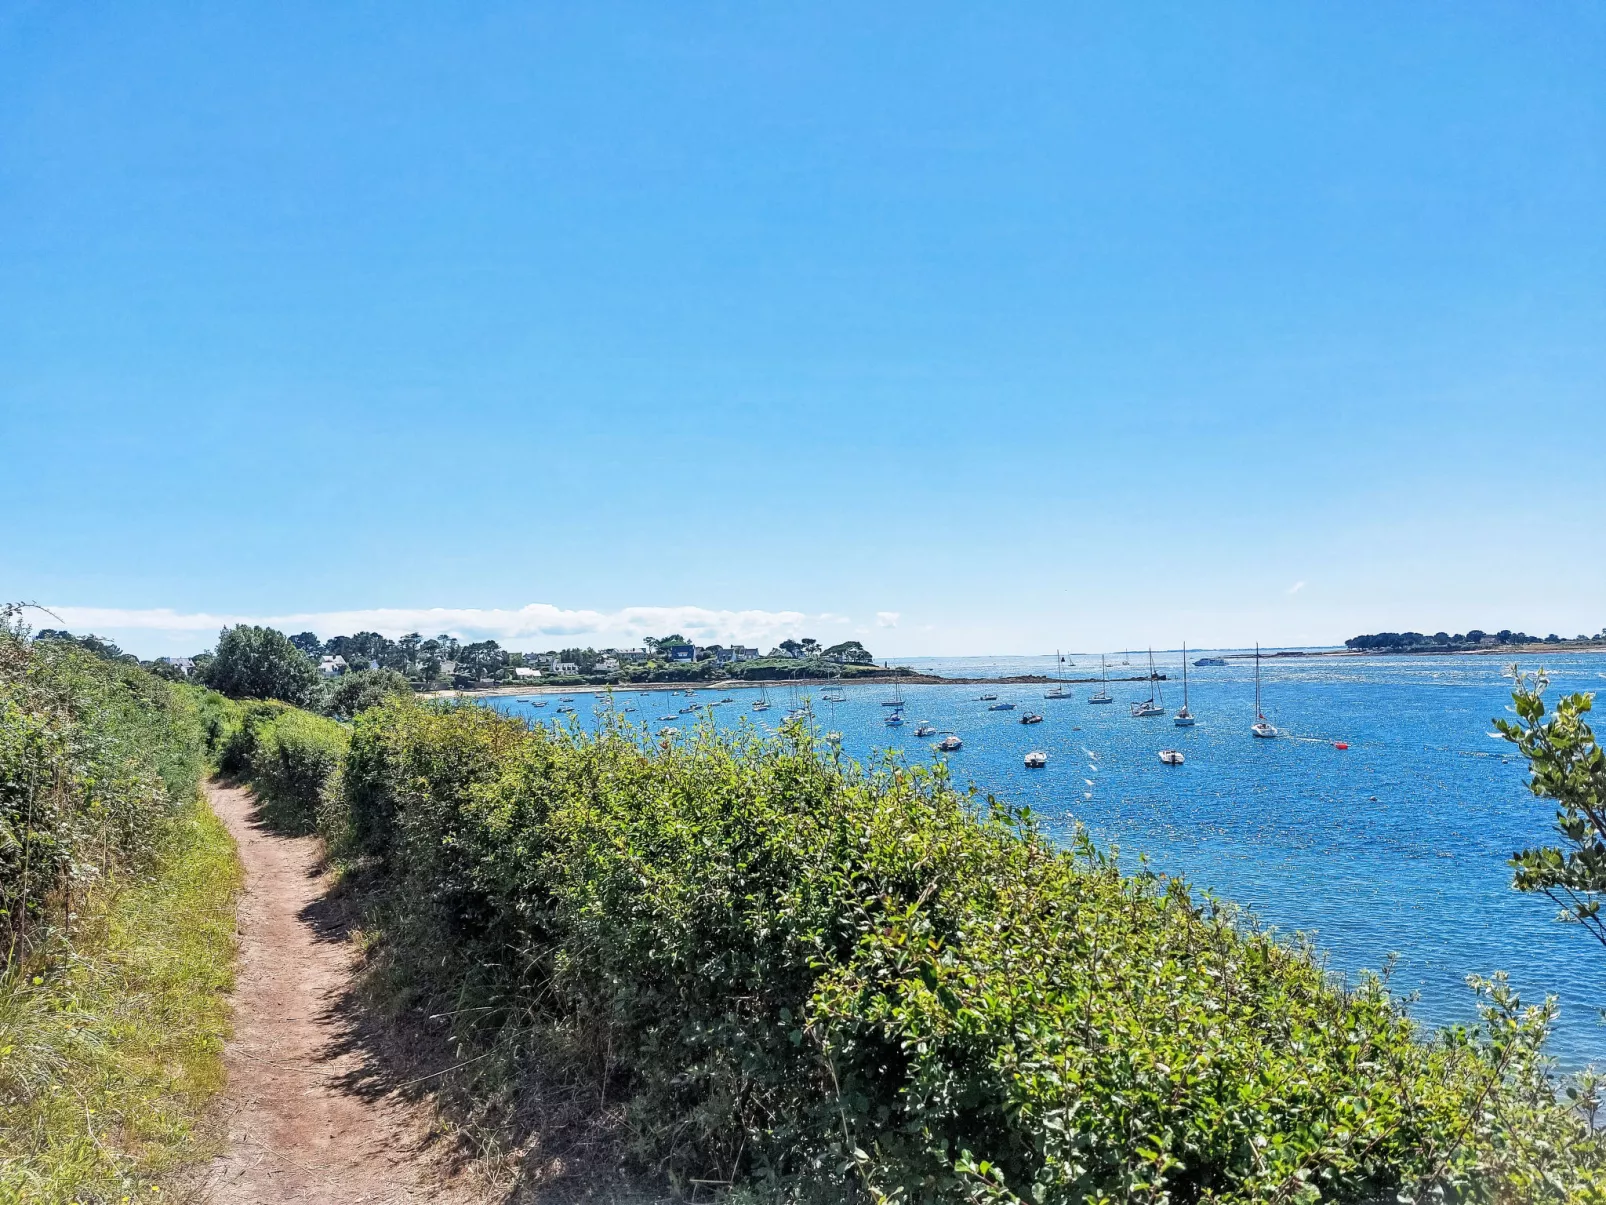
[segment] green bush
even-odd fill
[[[289,708],[261,718],[251,728],[254,735],[246,772],[273,823],[283,830],[299,833],[311,832],[317,824],[320,805],[329,786],[337,777],[350,739],[348,730],[332,720]]]
[[[46,936],[69,914],[72,897],[147,852],[166,820],[195,794],[203,766],[200,717],[191,692],[161,680],[130,663],[105,659],[64,640],[33,640],[0,609],[0,935],[0,967]]]
[[[393,669],[367,669],[347,672],[327,683],[321,711],[341,720],[349,720],[359,712],[378,705],[392,695],[411,696],[412,688],[406,677]]]
[[[1028,816],[953,791],[939,767],[859,770],[816,752],[797,728],[775,741],[703,730],[659,743],[615,720],[595,736],[525,725],[477,706],[426,708],[396,701],[360,716],[341,786],[344,852],[371,868],[383,938],[375,966],[446,1015],[486,1069],[549,1086],[562,1078],[619,1108],[619,1130],[642,1163],[682,1181],[741,1183],[791,1199],[1003,1202],[1380,1200],[1395,1194],[1505,1200],[1606,1199],[1606,1151],[1576,1111],[1561,1104],[1541,1047],[1552,1009],[1523,1007],[1499,978],[1483,985],[1483,1022],[1431,1037],[1420,1034],[1375,978],[1347,987],[1328,978],[1310,951],[1255,932],[1178,882],[1123,874],[1082,840],[1066,850],[1045,839]]]
[[[218,771],[233,777],[249,777],[263,731],[289,710],[287,705],[272,701],[236,703],[230,700],[222,700],[230,706],[218,708],[217,713],[222,719],[220,738],[215,749],[215,763]]]

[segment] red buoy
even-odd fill
[[[1334,748],[1342,750],[1346,750],[1350,747],[1347,742],[1339,741],[1334,743]]]

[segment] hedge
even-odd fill
[[[1271,1201],[1441,1196],[1496,1200],[1606,1199],[1606,1151],[1559,1091],[1541,1050],[1551,1010],[1523,1006],[1499,977],[1481,984],[1482,1022],[1436,1035],[1422,1034],[1375,977],[1345,985],[1327,976],[1312,951],[1257,932],[1178,881],[1123,873],[1082,839],[1066,848],[1045,839],[1030,815],[954,790],[940,769],[886,765],[867,772],[812,747],[798,727],[775,739],[704,729],[659,740],[614,719],[594,736],[526,724],[477,706],[427,707],[396,701],[359,716],[334,816],[343,853],[368,871],[387,971],[454,1026],[464,1050],[497,1055],[530,1093],[564,1080],[613,1105],[618,1133],[640,1164],[678,1180],[741,1184],[783,1199],[932,1201]]]

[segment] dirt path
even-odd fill
[[[207,789],[213,806],[237,841],[247,877],[239,910],[240,958],[235,996],[234,1036],[225,1053],[229,1082],[222,1104],[229,1149],[206,1170],[203,1196],[214,1205],[344,1205],[422,1202],[469,1203],[477,1198],[466,1187],[440,1178],[427,1103],[404,1099],[376,1061],[348,997],[354,961],[341,910],[327,899],[315,839],[277,836],[258,823],[249,792],[214,784]]]

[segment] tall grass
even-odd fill
[[[408,1002],[450,1019],[479,1094],[517,1115],[521,1100],[563,1085],[594,1104],[637,1164],[684,1185],[736,1185],[781,1199],[1011,1202],[1470,1199],[1545,1201],[1606,1199],[1606,1146],[1562,1097],[1542,1050],[1551,1010],[1524,1006],[1498,978],[1481,984],[1482,1023],[1437,1035],[1420,1032],[1374,978],[1347,987],[1329,980],[1311,951],[1253,931],[1177,882],[1124,874],[1084,841],[1065,849],[1044,838],[1029,816],[955,792],[939,769],[886,766],[868,773],[815,750],[799,728],[774,741],[711,730],[659,742],[616,721],[594,736],[526,726],[479,707],[428,708],[397,701],[360,716],[330,820],[340,848],[372,886],[375,969]]]
[[[22,973],[0,979],[0,1202],[90,1202],[152,1197],[150,1186],[176,1165],[207,1152],[207,1135],[197,1128],[208,1100],[223,1085],[222,1049],[228,1026],[227,991],[232,983],[234,902],[241,874],[231,839],[207,807],[193,797],[167,826],[159,853],[136,872],[120,872],[91,892],[79,909],[72,943]]]

